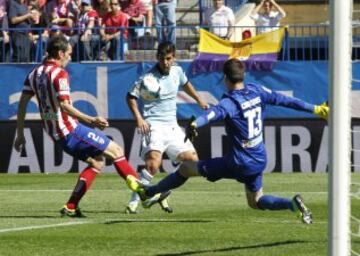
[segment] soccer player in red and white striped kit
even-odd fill
[[[115,168],[121,177],[125,179],[129,174],[138,177],[137,174],[129,164],[124,155],[124,151],[118,144],[111,140],[102,132],[82,124],[79,121],[96,127],[102,130],[108,127],[108,121],[104,118],[99,116],[93,117],[81,112],[72,105],[70,94],[69,74],[64,68],[71,60],[72,48],[64,36],[53,37],[48,43],[47,48],[47,58],[42,64],[34,68],[28,75],[25,81],[19,104],[17,118],[17,133],[14,146],[16,150],[20,152],[26,143],[24,135],[24,123],[27,105],[34,94],[39,104],[39,109],[45,130],[55,143],[59,144],[65,152],[88,163],[88,166],[81,172],[76,185],[68,201],[60,211],[61,216],[78,217],[84,217],[78,205],[81,199],[90,188],[93,181],[103,166],[103,157],[112,160]]]

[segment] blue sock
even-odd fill
[[[257,203],[258,208],[262,210],[287,210],[285,209],[293,210],[292,201],[291,199],[285,198],[277,197],[270,195],[263,195],[259,200]]]
[[[178,187],[182,185],[186,182],[188,178],[184,177],[177,171],[175,172],[170,174],[161,180],[155,185],[147,187],[146,190],[146,195],[150,197],[154,196],[155,194],[167,191]]]

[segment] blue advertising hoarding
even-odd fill
[[[127,106],[125,96],[139,76],[149,69],[155,63],[112,63],[102,64],[88,63],[86,64],[71,64],[66,68],[70,72],[72,97],[75,106],[86,113],[94,115],[101,115],[110,119],[125,120],[133,119],[132,115]],[[328,61],[318,62],[275,62],[272,72],[266,72],[252,71],[247,73],[246,82],[254,82],[262,84],[273,90],[279,91],[292,96],[298,97],[312,103],[318,104],[326,100],[328,91]],[[0,120],[8,120],[15,119],[18,102],[22,88],[23,82],[27,74],[34,66],[30,64],[2,65],[1,69],[0,94]],[[223,77],[220,72],[214,72],[195,75],[191,74],[191,62],[179,62],[187,74],[190,81],[207,101],[215,105],[224,92]],[[183,93],[178,94],[178,119],[186,119],[193,115],[200,114],[202,110]],[[313,115],[277,107],[268,107],[267,112],[267,118],[303,118],[314,117]],[[28,108],[28,118],[39,119],[35,98]],[[353,74],[360,74],[360,63],[353,63]],[[360,91],[360,83],[353,82],[353,93]]]

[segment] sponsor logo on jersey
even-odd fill
[[[59,81],[60,90],[63,91],[69,90],[69,86],[68,81],[66,78],[60,78]]]

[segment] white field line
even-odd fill
[[[90,221],[78,221],[74,222],[70,222],[53,224],[43,225],[39,225],[20,227],[12,228],[0,229],[0,234],[3,233],[13,232],[18,231],[22,231],[38,229],[42,229],[58,227],[66,226],[79,225],[91,223]]]
[[[166,222],[189,221],[186,219],[170,219],[161,218],[157,219],[114,219],[97,222],[95,221],[78,221],[62,223],[43,225],[37,225],[21,227],[12,228],[0,229],[0,235],[4,233],[17,232],[41,229],[55,228],[60,227],[77,225],[92,224],[104,224],[114,222],[127,222],[131,223],[138,222]],[[262,219],[258,220],[252,220],[252,223],[269,223],[294,224],[299,223],[299,220],[283,220],[279,221],[278,219]],[[314,225],[315,224],[319,224],[323,225],[328,223],[325,221],[315,221]],[[211,219],[208,220],[211,221]]]

